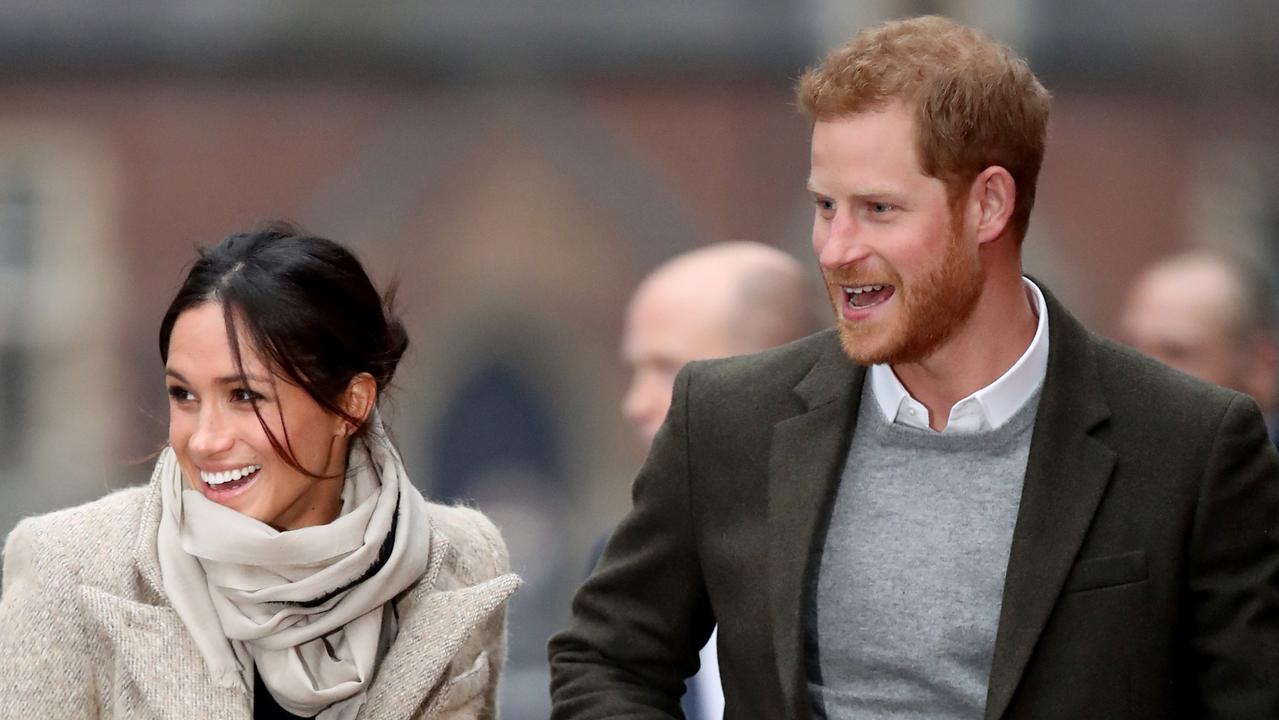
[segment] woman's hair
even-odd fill
[[[341,406],[341,397],[356,374],[368,373],[375,381],[379,397],[390,382],[408,343],[406,332],[391,310],[394,291],[380,296],[356,256],[334,241],[308,235],[288,223],[277,222],[253,231],[229,235],[216,244],[199,250],[199,254],[164,316],[159,330],[159,348],[162,361],[167,363],[170,339],[176,320],[183,312],[211,301],[221,304],[237,373],[245,379],[239,325],[271,371],[307,392],[321,407],[357,427],[356,436],[368,431],[369,419],[353,417]],[[320,477],[298,464],[284,427],[283,442],[268,428],[255,401],[254,410],[274,450],[293,468],[313,477]]]

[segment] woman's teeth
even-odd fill
[[[202,481],[209,485],[214,486],[241,479],[248,476],[261,469],[261,465],[254,464],[237,469],[210,473],[203,471],[199,472]]]

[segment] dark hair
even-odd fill
[[[229,235],[215,245],[199,249],[199,254],[164,316],[159,330],[159,348],[162,361],[167,363],[170,339],[177,318],[185,311],[211,301],[221,304],[237,373],[245,376],[237,327],[242,322],[253,346],[274,373],[306,391],[321,407],[355,425],[358,435],[367,432],[369,422],[349,415],[339,402],[353,377],[364,372],[374,378],[379,397],[390,382],[408,343],[406,332],[391,310],[394,291],[380,296],[357,258],[340,243],[306,234],[290,224],[278,222],[253,231]],[[282,443],[268,428],[255,401],[254,410],[274,450],[293,468],[312,477],[320,477],[298,463],[291,447],[286,427]]]

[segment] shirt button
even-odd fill
[[[908,408],[907,413],[911,416],[915,416],[917,411],[913,408]]]

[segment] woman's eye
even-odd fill
[[[232,400],[236,402],[244,402],[253,403],[261,400],[263,396],[256,392],[246,388],[237,388],[231,391]]]
[[[193,394],[185,388],[178,386],[170,386],[167,390],[168,396],[173,400],[179,402],[183,402],[191,400],[194,398]]]

